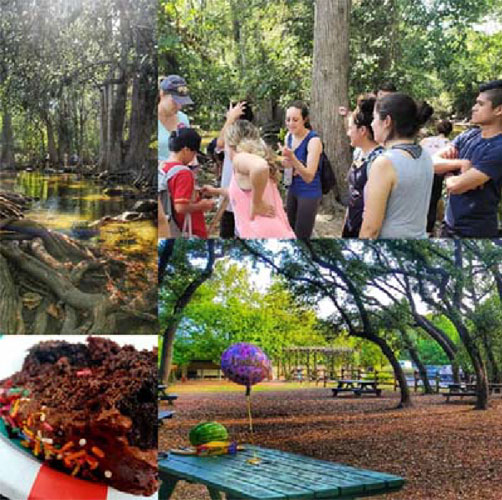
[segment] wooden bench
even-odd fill
[[[163,425],[163,421],[166,419],[171,419],[174,415],[175,412],[174,411],[164,410],[159,410],[158,413],[158,422],[157,420],[158,425]]]
[[[364,388],[354,390],[354,394],[357,396],[361,396],[363,394],[374,394],[378,397],[380,397],[382,393],[382,389],[378,388],[374,387],[376,388],[368,389],[362,389]]]
[[[245,450],[233,455],[202,457],[170,454],[166,457],[160,452],[158,462],[160,479],[162,483],[159,493],[159,500],[166,500],[170,498],[179,480],[206,485],[212,500],[221,499],[221,493],[226,494],[227,500],[288,500],[294,498],[306,500],[320,499],[345,500],[386,494],[400,490],[406,482],[401,477],[312,458],[301,455],[249,445],[244,445]],[[260,460],[257,465],[250,464],[249,460],[256,457]]]

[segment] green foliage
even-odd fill
[[[151,33],[154,23],[150,0],[123,1],[111,0],[39,0],[35,7],[24,0],[2,2],[0,21],[0,114],[11,113],[13,119],[16,159],[22,163],[44,159],[49,147],[47,128],[51,128],[61,161],[64,153],[77,153],[88,162],[95,160],[99,150],[99,135],[100,89],[107,80],[121,79],[128,72],[137,71],[141,65],[150,64],[154,54],[141,52],[140,47],[147,30]],[[127,140],[127,127],[124,127],[124,140]]]
[[[415,343],[420,357],[424,364],[429,365],[444,365],[449,364],[448,358],[437,342],[423,332],[421,332],[415,336]],[[459,346],[460,343],[458,333],[449,319],[442,315],[428,315],[428,317],[436,327],[440,329]]]
[[[218,126],[222,123],[225,110],[230,100],[249,99],[258,107],[266,109],[284,105],[292,99],[310,99],[314,28],[314,2],[310,0],[282,0],[274,2],[259,0],[161,0],[159,10],[159,64],[161,73],[180,73],[188,79],[195,100],[194,121],[205,128]],[[433,104],[439,115],[449,115],[453,112],[465,116],[472,106],[478,83],[501,75],[500,48],[501,33],[487,34],[480,27],[502,3],[496,0],[354,0],[351,15],[350,38],[350,95],[352,102],[361,93],[375,90],[382,82],[391,80],[402,90],[410,93],[418,99],[426,99]]]
[[[191,93],[196,103],[196,122],[205,127],[213,127],[222,122],[229,100],[248,99],[257,104],[267,101],[284,104],[290,100],[309,96],[312,44],[313,2],[304,0],[282,0],[275,2],[259,0],[207,0],[196,7],[191,0],[161,0],[159,14],[159,72],[164,75],[174,72],[184,75],[190,84]]]
[[[174,362],[182,365],[193,359],[210,359],[218,363],[224,349],[233,343],[241,341],[254,343],[262,347],[269,356],[276,359],[282,355],[282,348],[290,346],[315,345],[325,345],[326,341],[317,329],[317,320],[314,310],[298,304],[279,280],[274,280],[266,290],[262,290],[253,280],[248,269],[220,260],[216,265],[213,277],[199,288],[184,312],[184,316],[176,335]]]

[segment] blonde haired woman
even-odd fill
[[[225,130],[225,142],[229,149],[234,171],[228,192],[234,211],[237,232],[241,238],[280,238],[284,239],[295,238],[294,232],[289,224],[282,202],[277,185],[279,172],[274,153],[260,138],[258,129],[248,121],[238,120]]]

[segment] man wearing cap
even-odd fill
[[[166,161],[169,156],[169,138],[171,133],[181,128],[190,126],[188,118],[181,110],[183,106],[193,104],[193,102],[189,95],[187,84],[185,79],[177,75],[170,75],[160,80],[159,100],[158,107],[158,161]]]

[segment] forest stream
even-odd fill
[[[25,172],[3,174],[0,183],[1,189],[18,193],[34,199],[32,206],[25,212],[25,218],[39,223],[49,229],[55,230],[78,240],[85,245],[97,246],[104,249],[120,249],[125,253],[131,254],[138,253],[149,254],[155,251],[156,227],[154,221],[148,220],[120,222],[109,222],[97,228],[87,228],[86,226],[106,216],[116,216],[130,210],[137,200],[103,194],[103,186],[91,179],[80,177],[76,174],[45,174],[41,172]]]

